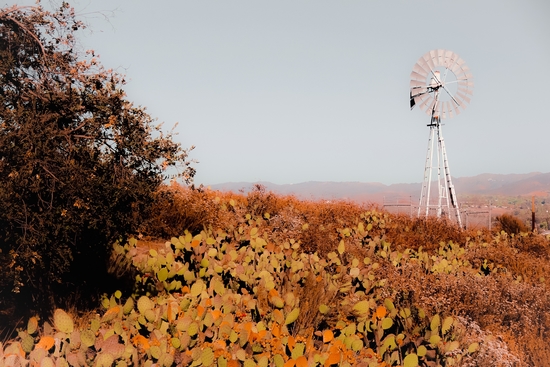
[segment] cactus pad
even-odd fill
[[[112,355],[108,353],[98,353],[96,357],[96,362],[95,366],[98,367],[111,367],[114,361],[114,359]]]
[[[133,310],[134,306],[134,301],[131,297],[127,299],[123,307],[123,312],[126,316],[127,315]]]
[[[82,330],[80,334],[80,336],[81,342],[84,346],[89,347],[93,346],[95,343],[95,333],[91,330]]]
[[[37,331],[38,325],[38,321],[37,317],[31,317],[28,321],[27,326],[27,330],[28,334],[32,335],[33,334]]]
[[[295,308],[288,314],[285,320],[285,324],[287,325],[291,324],[296,321],[299,315],[300,311],[300,309],[299,308]]]
[[[55,309],[53,318],[55,328],[60,331],[68,334],[72,332],[74,328],[73,320],[71,316],[61,309]]]
[[[54,361],[49,357],[44,357],[46,358],[43,358],[40,364],[40,367],[55,367]]]
[[[151,309],[154,308],[155,304],[154,303],[151,299],[146,296],[143,296],[138,299],[137,306],[139,311],[142,315],[145,314],[146,311]]]
[[[48,350],[52,348],[55,342],[54,338],[50,336],[43,336],[38,343],[37,342],[36,348],[41,348],[45,350]]]
[[[24,335],[20,335],[21,337],[21,346],[23,350],[27,353],[29,353],[33,350],[34,344],[34,338],[28,334],[26,333],[22,334]]]
[[[202,364],[205,366],[209,366],[213,364],[214,362],[214,354],[211,348],[204,348],[206,349],[202,350],[201,356]]]

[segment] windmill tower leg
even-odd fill
[[[438,214],[438,218],[440,218],[442,213],[446,214],[447,218],[451,220],[451,211],[450,211],[448,183],[447,181],[445,160],[446,156],[445,151],[445,146],[442,133],[442,129],[441,125],[438,125],[437,136],[438,134],[438,165],[438,185],[439,191]],[[443,171],[444,179],[441,179],[440,171]]]
[[[429,206],[430,200],[431,182],[432,172],[433,150],[435,130],[434,125],[430,125],[430,130],[428,142],[428,146],[425,166],[424,177],[421,192],[418,210],[418,216],[419,218],[424,208],[425,208],[425,213],[423,214],[427,217],[429,214]]]
[[[442,214],[442,204],[445,194],[443,190],[441,175],[442,159],[442,150],[440,136],[440,127],[438,123],[437,128],[437,166],[437,190],[438,194],[437,213],[437,218],[440,218]]]
[[[443,160],[444,166],[444,171],[446,183],[445,188],[447,192],[447,205],[450,219],[450,206],[454,207],[456,219],[460,228],[462,228],[461,217],[455,190],[453,185],[448,161],[446,151],[444,140],[441,131],[439,131],[439,139],[442,151]]]

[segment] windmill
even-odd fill
[[[418,216],[430,214],[430,210],[435,211],[438,218],[445,214],[450,220],[454,216],[460,227],[462,227],[461,219],[456,194],[452,182],[446,150],[442,132],[442,119],[451,118],[460,113],[470,101],[473,90],[472,76],[469,69],[461,58],[454,52],[441,49],[430,51],[420,58],[414,66],[411,74],[410,89],[410,104],[411,110],[417,105],[430,116],[430,123],[427,125],[430,129],[424,175],[418,211]],[[430,200],[433,168],[437,169],[437,203],[433,204]],[[433,155],[435,149],[437,150],[436,161],[434,163]],[[433,147],[437,139],[436,148]]]

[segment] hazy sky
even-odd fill
[[[395,183],[422,181],[429,129],[429,117],[419,109],[409,110],[409,83],[412,67],[421,56],[432,49],[443,48],[456,52],[470,67],[475,83],[473,101],[461,115],[445,122],[443,129],[452,176],[472,176],[483,173],[550,172],[550,2],[546,0],[415,0],[389,1],[259,0],[197,1],[78,0],[70,2],[87,20],[91,28],[82,34],[82,43],[100,54],[104,65],[126,74],[129,81],[126,89],[129,99],[144,107],[168,129],[179,121],[177,139],[184,146],[196,145],[191,157],[198,160],[196,183],[211,184],[232,181],[268,181],[279,184],[309,181],[349,181]]]

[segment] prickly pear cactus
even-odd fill
[[[29,353],[33,350],[34,346],[34,338],[27,333],[25,332],[21,332],[20,331],[19,336],[21,339],[21,346],[23,350],[27,353]]]
[[[38,328],[38,318],[34,316],[28,320],[27,327],[27,333],[30,335],[34,335]]]
[[[377,270],[383,266],[403,266],[411,258],[426,271],[451,273],[455,268],[433,268],[434,264],[457,258],[463,253],[454,247],[452,254],[441,252],[440,259],[429,259],[420,250],[403,253],[396,251],[373,232],[382,233],[389,219],[376,211],[362,216],[356,227],[341,229],[333,250],[324,255],[301,252],[301,242],[292,239],[278,240],[265,228],[269,215],[257,218],[247,214],[237,227],[226,230],[205,230],[195,236],[189,232],[166,243],[165,248],[148,251],[133,263],[141,273],[136,279],[135,294],[123,301],[121,292],[105,296],[97,313],[80,327],[75,327],[72,317],[60,308],[54,312],[53,328],[45,322],[41,329],[36,318],[28,321],[26,331],[20,331],[18,340],[7,347],[11,355],[9,364],[0,344],[0,366],[15,364],[69,366],[171,366],[176,364],[198,366],[339,366],[365,365],[408,366],[446,364],[458,364],[462,355],[476,353],[481,344],[462,345],[461,324],[448,315],[427,315],[421,308],[409,304],[405,307],[395,301]],[[134,240],[116,250],[121,254],[135,250],[138,242]],[[353,251],[359,246],[369,247],[363,251]],[[237,205],[228,203],[227,208]]]
[[[64,333],[68,334],[72,332],[74,328],[73,320],[71,316],[67,314],[64,310],[60,309],[55,309],[53,319],[55,328],[60,331]]]

